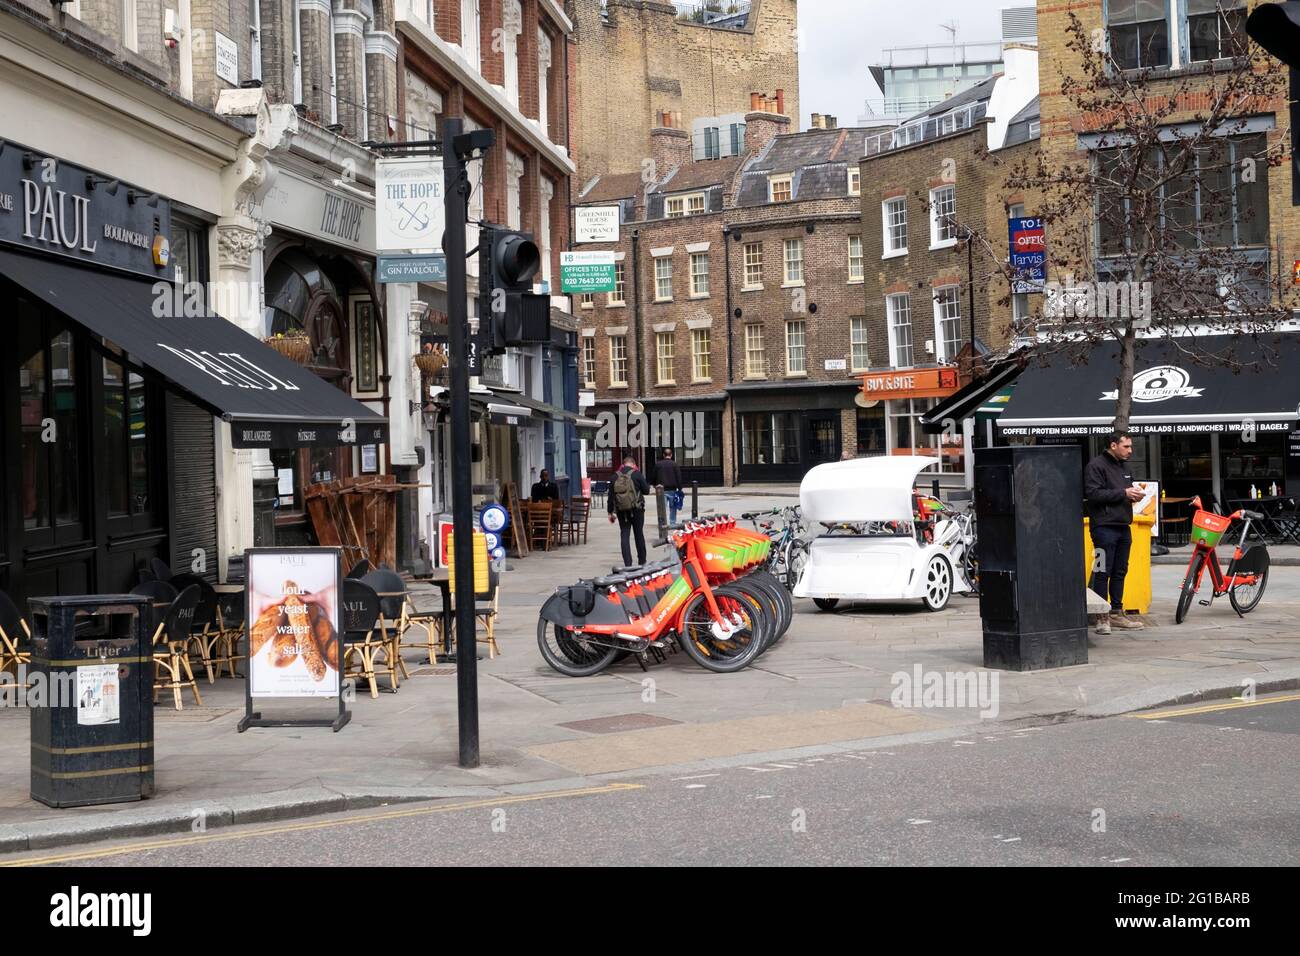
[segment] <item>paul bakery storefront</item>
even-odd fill
[[[1194,353],[1207,359],[1205,364],[1193,363],[1177,341],[1166,338],[1138,340],[1129,431],[1134,434],[1133,475],[1160,481],[1167,496],[1213,498],[1222,504],[1251,496],[1252,486],[1263,496],[1300,492],[1300,380],[1294,373],[1300,366],[1300,334],[1251,335],[1204,336],[1196,340]],[[1110,342],[1093,346],[1085,364],[1075,366],[1065,354],[1029,366],[1021,373],[997,426],[1003,441],[1079,445],[1081,463],[1099,451],[1113,423],[1117,393],[1118,343]]]
[[[188,568],[195,526],[209,528],[211,550],[204,555],[208,575],[215,575],[217,551],[212,517],[214,414],[232,423],[235,447],[258,448],[378,440],[387,432],[383,419],[219,317],[175,305],[186,300],[174,293],[169,204],[166,198],[7,142],[0,156],[0,289],[10,346],[0,354],[0,439],[4,452],[0,480],[0,585],[19,603],[37,593],[101,593],[125,590],[137,582],[137,569],[152,557]]]

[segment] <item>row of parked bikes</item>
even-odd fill
[[[912,512],[904,519],[849,522],[817,521],[822,533],[812,539],[799,506],[688,521],[671,530],[659,547],[671,547],[671,554],[663,560],[635,568],[614,568],[611,574],[559,588],[541,608],[537,630],[539,650],[550,667],[570,677],[591,676],[631,656],[643,669],[680,649],[701,666],[717,673],[744,669],[783,638],[792,620],[794,596],[811,596],[820,610],[833,610],[838,599],[803,593],[810,586],[809,561],[829,544],[835,563],[843,561],[837,547],[848,543],[861,555],[897,555],[903,542],[911,548],[902,559],[947,568],[941,593],[920,583],[898,597],[919,597],[928,609],[941,610],[958,581],[963,591],[974,592],[978,581],[973,513],[958,513],[935,498],[912,491]]]

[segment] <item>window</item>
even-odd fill
[[[807,373],[806,360],[805,337],[806,323],[800,319],[786,322],[786,366],[788,375],[801,375]]]
[[[595,336],[583,337],[582,344],[583,370],[585,387],[594,388],[596,384],[596,369],[597,361]]]
[[[707,160],[715,160],[721,158],[720,131],[718,127],[707,127],[703,129],[703,158]]]
[[[730,126],[730,142],[731,148],[730,155],[739,156],[743,152],[745,125],[741,123],[732,123]]]
[[[709,258],[707,253],[692,253],[690,259],[691,297],[705,297],[709,295]]]
[[[802,285],[804,281],[803,260],[803,239],[786,239],[783,244],[785,285]]]
[[[762,287],[763,267],[763,248],[761,243],[744,243],[743,250],[744,274],[744,287],[750,289]]]
[[[581,308],[586,309],[594,308],[594,294],[590,293],[584,293],[579,296],[580,306]]]
[[[668,301],[672,299],[673,295],[672,281],[673,277],[673,263],[670,256],[655,257],[655,301]]]
[[[674,334],[670,332],[658,332],[656,337],[657,379],[658,384],[674,384]]]
[[[936,351],[936,359],[941,363],[953,363],[963,344],[960,305],[960,286],[953,285],[934,289],[934,304]]]
[[[292,21],[293,45],[293,99],[294,105],[304,103],[304,96],[302,60],[301,9],[299,0],[293,0]]]
[[[769,178],[769,202],[775,202],[791,201],[793,197],[792,175],[784,175],[782,176],[774,176]]]
[[[861,236],[849,236],[848,241],[848,282],[862,282],[864,277],[862,246]]]
[[[480,70],[480,6],[481,0],[460,0],[461,6],[461,46],[465,57],[475,70]]]
[[[1244,27],[1245,19],[1244,0],[1186,0],[1187,28],[1190,61],[1195,62],[1246,55],[1247,38]]]
[[[858,457],[885,455],[886,448],[885,403],[879,403],[873,408],[857,408],[857,453]]]
[[[955,186],[945,186],[930,191],[931,248],[935,248],[955,244],[957,240],[957,233],[955,195]]]
[[[896,368],[908,368],[914,366],[910,305],[910,296],[906,293],[887,296],[886,301],[889,339],[892,365]]]
[[[1264,133],[1234,137],[1226,137],[1199,150],[1193,158],[1192,168],[1162,185],[1160,201],[1168,243],[1186,249],[1264,245],[1269,240],[1268,168]],[[1103,257],[1138,252],[1137,244],[1129,239],[1131,209],[1127,195],[1112,187],[1100,189],[1096,209],[1099,249]],[[1131,173],[1134,164],[1118,150],[1103,150],[1096,153],[1098,179],[1115,179]],[[1142,175],[1155,179],[1164,163],[1158,149],[1142,162]],[[1255,158],[1254,181],[1244,182],[1245,177],[1231,174],[1248,157]],[[1171,148],[1171,156],[1177,153],[1177,146]]]
[[[762,326],[757,324],[748,324],[745,329],[745,374],[749,377],[764,377],[766,373],[766,360]]]
[[[861,169],[857,166],[850,166],[848,170],[848,191],[849,195],[854,196],[860,195],[860,187]]]
[[[78,428],[84,420],[84,405],[81,401],[79,354],[72,332],[43,317],[31,303],[19,298],[15,310],[14,336],[18,346],[18,397],[21,414],[14,419],[19,424],[20,462],[13,467],[21,471],[20,509],[24,530],[49,529],[50,543],[60,537],[58,529],[62,527],[74,537],[80,537],[86,498],[81,479],[83,436]],[[124,414],[122,402],[118,403],[118,416]]]
[[[121,0],[122,6],[122,15],[121,26],[122,32],[121,41],[126,48],[134,52],[139,52],[139,37],[137,0]]]
[[[618,260],[615,264],[615,290],[608,294],[608,305],[612,306],[625,304],[625,274],[624,263]]]
[[[867,319],[863,317],[855,317],[850,319],[850,325],[851,367],[853,371],[864,371],[869,368],[868,345],[868,332]]]
[[[885,201],[882,206],[883,247],[885,256],[906,254],[908,240],[907,233],[906,196],[900,196]]]
[[[552,55],[552,43],[550,37],[543,29],[539,28],[537,37],[538,49],[538,122],[543,134],[549,138],[549,99],[550,71]]]
[[[692,330],[691,334],[692,348],[692,373],[694,382],[709,381],[711,377],[711,334],[708,328]]]
[[[628,382],[627,378],[628,366],[627,343],[626,336],[625,335],[609,336],[610,386],[626,386]]]
[[[702,192],[690,195],[666,197],[665,202],[665,218],[679,218],[690,215],[700,215],[706,211],[706,197]]]
[[[740,414],[741,448],[741,465],[796,464],[800,461],[799,412],[761,412]]]
[[[1111,56],[1120,69],[1133,69],[1170,66],[1169,26],[1167,19],[1166,0],[1107,0],[1107,25]]]
[[[249,22],[250,44],[249,62],[250,79],[260,80],[262,76],[261,59],[261,39],[260,0],[249,0]]]

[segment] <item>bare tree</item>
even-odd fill
[[[1129,426],[1136,343],[1144,336],[1164,337],[1193,364],[1242,366],[1231,349],[1213,348],[1200,340],[1206,335],[1235,331],[1259,336],[1291,318],[1296,296],[1280,270],[1270,268],[1275,243],[1269,233],[1268,173],[1286,159],[1281,139],[1271,147],[1258,119],[1285,110],[1287,70],[1246,39],[1240,20],[1221,11],[1226,55],[1171,76],[1149,68],[1127,69],[1117,61],[1106,29],[1089,30],[1070,13],[1066,57],[1060,69],[1059,91],[1087,151],[1054,158],[1043,149],[1006,167],[1005,190],[1038,197],[1037,213],[1045,220],[1049,273],[1040,307],[1008,328],[1008,338],[1042,356],[1065,353],[1082,363],[1096,344],[1113,340],[1118,346],[1116,429]],[[1021,280],[996,244],[965,231],[995,264],[991,278],[1007,281],[1005,304]]]

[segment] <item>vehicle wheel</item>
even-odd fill
[[[539,649],[545,661],[558,672],[570,677],[584,677],[593,675],[603,670],[626,652],[615,646],[596,643],[590,639],[567,631],[562,627],[544,619],[539,619],[537,633]],[[614,640],[603,636],[601,640]]]
[[[1175,624],[1181,624],[1185,618],[1186,614],[1190,607],[1196,591],[1196,581],[1205,558],[1203,554],[1198,552],[1191,560],[1181,590],[1175,616]]]
[[[1268,578],[1268,567],[1266,566],[1256,572],[1256,583],[1247,585],[1234,585],[1229,591],[1229,597],[1232,606],[1240,616],[1248,613],[1256,607],[1262,598]]]
[[[839,602],[839,598],[813,598],[814,603],[820,611],[833,611]]]
[[[785,586],[788,592],[792,594],[800,578],[807,563],[808,555],[808,546],[806,542],[798,542],[792,545],[788,554]]]
[[[951,596],[953,587],[953,578],[951,566],[946,558],[941,555],[934,555],[927,566],[923,602],[929,611],[939,611],[945,608]]]
[[[975,553],[973,544],[963,548],[962,561],[962,572],[972,590],[971,593],[975,595],[979,594],[978,563]]]
[[[725,636],[719,636],[705,596],[697,593],[690,599],[683,614],[680,642],[687,654],[699,665],[714,672],[725,673],[738,671],[749,665],[764,648],[766,623],[764,619],[765,613],[752,597],[728,584],[713,589],[715,599],[722,611],[729,616],[739,615],[742,623],[736,630]]]

